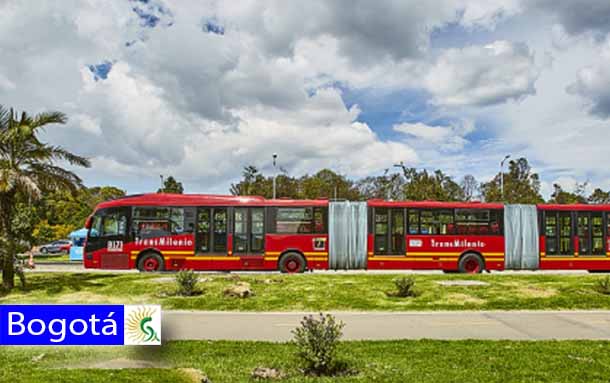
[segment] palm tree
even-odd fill
[[[0,232],[2,249],[2,280],[4,290],[11,290],[14,285],[14,266],[17,240],[12,229],[12,225],[15,209],[16,196],[20,195],[28,199],[38,199],[43,192],[57,190],[66,190],[74,191],[82,186],[82,181],[76,174],[57,165],[57,161],[84,167],[90,167],[89,159],[73,154],[60,147],[41,142],[36,135],[46,126],[52,124],[66,124],[67,118],[63,113],[57,112],[42,113],[32,117],[24,112],[18,120],[12,109],[8,110],[0,105]]]

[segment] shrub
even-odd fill
[[[385,293],[389,296],[402,297],[414,297],[418,295],[415,289],[415,280],[411,277],[401,277],[393,280],[397,291],[395,291]]]
[[[607,295],[610,295],[610,276],[606,276],[605,278],[597,280],[597,282],[595,288],[599,293]]]
[[[345,364],[336,360],[336,350],[340,340],[344,323],[336,321],[334,317],[329,314],[325,316],[321,312],[318,318],[311,315],[304,317],[299,327],[292,331],[294,337],[293,341],[296,345],[297,349],[297,356],[301,359],[304,364],[304,373],[311,375],[336,375],[344,372],[348,369]]]
[[[196,295],[201,293],[201,291],[197,290],[197,284],[199,280],[199,276],[193,270],[183,269],[178,272],[175,277],[177,288],[176,295],[187,296],[191,296]]]

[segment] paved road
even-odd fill
[[[337,312],[332,314],[345,323],[344,339],[353,340],[428,339],[489,339],[532,340],[555,339],[610,339],[610,311],[465,311],[460,312],[425,312],[393,313]],[[297,326],[305,313],[266,313],[163,311],[162,337],[168,340],[186,339],[195,340],[246,340],[285,341],[291,339],[291,330]]]

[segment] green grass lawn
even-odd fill
[[[368,274],[236,275],[201,275],[199,286],[203,291],[203,295],[192,297],[173,297],[175,287],[172,274],[53,273],[28,273],[28,286],[26,292],[17,287],[11,293],[0,296],[0,303],[159,303],[166,309],[261,311],[299,311],[364,310],[395,311],[424,310],[465,310],[568,309],[610,309],[610,295],[601,294],[595,290],[596,283],[606,276],[586,275],[520,275],[498,274],[469,276],[465,275],[414,275],[419,296],[412,298],[387,297],[385,292],[394,290],[393,280],[397,275]],[[256,296],[244,299],[223,297],[222,290],[236,283],[236,278],[249,283]],[[442,286],[438,281],[473,280],[487,282],[485,286]]]
[[[70,382],[191,382],[181,368],[195,368],[207,375],[212,382],[251,382],[250,373],[256,367],[277,367],[287,374],[282,382],[485,382],[608,382],[610,375],[610,343],[595,341],[546,341],[526,342],[504,341],[424,341],[387,341],[345,342],[340,345],[339,356],[359,371],[359,375],[336,378],[306,378],[301,376],[292,344],[257,342],[225,342],[187,341],[171,342],[159,348],[113,347],[86,348],[78,347],[55,348],[27,347],[0,347],[0,381],[13,383],[53,381]],[[151,361],[163,368],[149,369],[96,369],[96,364],[106,361],[105,367],[113,367],[111,361],[118,358]]]

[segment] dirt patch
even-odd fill
[[[518,293],[524,297],[529,298],[548,298],[554,296],[558,294],[557,290],[553,288],[544,288],[529,286],[525,286],[517,289]]]
[[[447,295],[443,301],[448,304],[465,305],[467,304],[482,305],[487,302],[483,299],[482,299],[465,294],[459,293],[452,293]]]
[[[58,297],[57,303],[77,303],[75,302],[84,303],[125,303],[127,297],[119,297],[102,295],[90,292],[83,291],[66,294],[63,294]]]
[[[95,363],[85,362],[57,367],[63,369],[93,369],[106,370],[129,369],[172,369],[174,367],[163,362],[122,358],[118,358]],[[191,368],[178,368],[177,371],[179,371],[190,381],[197,383],[209,383],[210,381],[208,377],[199,369]]]
[[[437,281],[436,283],[442,286],[489,286],[490,284],[486,282],[482,281],[472,280],[444,280],[442,281]]]
[[[137,369],[160,368],[170,368],[172,367],[161,362],[155,362],[144,360],[121,358],[114,359],[98,362],[85,362],[67,365],[68,366],[60,366],[60,368],[73,369]]]
[[[149,279],[143,279],[138,281],[138,282],[147,283],[169,283],[174,282],[176,281],[175,277],[157,277],[159,278]]]

